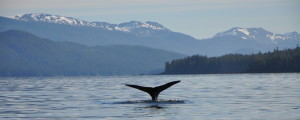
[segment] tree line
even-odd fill
[[[294,72],[300,72],[300,48],[297,44],[297,47],[293,49],[278,50],[278,48],[271,52],[263,53],[260,52],[256,54],[245,55],[237,54],[230,54],[218,57],[209,57],[201,55],[195,55],[191,56],[181,59],[173,60],[170,62],[166,62],[165,67],[165,71],[161,74],[199,74],[222,73],[271,73]]]

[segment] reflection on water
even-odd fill
[[[137,100],[133,101],[130,101],[116,102],[111,103],[114,104],[156,104],[154,105],[163,104],[183,104],[186,102],[183,100],[160,100],[156,101],[148,100]]]
[[[191,75],[177,75],[155,76],[130,76],[108,77],[62,77],[40,78],[0,78],[0,119],[16,119],[20,118],[31,119],[72,119],[76,118],[97,119],[300,119],[300,74],[295,73],[293,74],[231,74]],[[143,86],[157,86],[175,80],[181,80],[181,82],[162,92],[159,96],[159,101],[153,103],[150,97],[147,93],[128,88],[123,84],[132,83]]]

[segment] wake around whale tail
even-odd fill
[[[174,82],[170,82],[160,86],[154,87],[145,87],[136,85],[124,84],[127,86],[140,90],[146,92],[151,96],[152,100],[153,101],[157,101],[157,96],[158,98],[159,93],[175,84],[179,83],[181,81],[172,81]]]

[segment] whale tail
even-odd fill
[[[136,85],[124,84],[127,86],[140,90],[146,92],[151,96],[152,100],[153,101],[157,101],[157,96],[158,98],[159,93],[175,84],[179,83],[181,81],[172,81],[174,82],[170,82],[160,86],[154,87],[145,87]]]

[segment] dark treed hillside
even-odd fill
[[[159,70],[163,71],[164,63],[169,60],[181,58],[185,56],[176,53],[139,46],[127,46],[123,45],[107,46],[99,46],[91,47],[75,43],[53,41],[46,39],[40,38],[34,35],[25,32],[14,30],[3,32],[0,33],[0,76],[68,76],[91,75],[113,75],[136,74],[145,74]]]
[[[280,51],[279,50],[275,50],[272,52],[247,55],[232,54],[226,55],[219,57],[208,57],[204,56],[196,55],[182,59],[174,60],[170,62],[167,62],[165,66],[165,71],[161,74],[198,74],[221,73],[269,73],[292,72],[300,72],[300,47],[296,46],[298,47],[294,49],[288,49]]]

